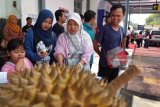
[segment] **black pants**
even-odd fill
[[[90,64],[90,70],[92,68],[92,64]]]
[[[108,83],[115,79],[118,75],[119,71],[119,68],[115,68],[111,69],[107,67],[99,66],[98,76],[102,77],[103,78],[108,80]]]
[[[137,42],[138,48],[141,47],[142,47],[142,39],[138,39]]]
[[[5,63],[3,62],[3,58],[0,58],[0,70],[3,65]]]
[[[130,43],[131,41],[131,44],[134,44],[134,39],[131,39]]]
[[[126,43],[126,48],[130,47],[128,46],[129,44],[129,38],[130,40],[129,36],[127,36]]]
[[[149,47],[149,39],[145,39],[144,47],[147,48]]]

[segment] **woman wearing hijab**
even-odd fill
[[[23,34],[21,30],[19,25],[16,23],[18,23],[17,18],[15,15],[10,15],[8,19],[7,18],[7,22],[5,26],[4,27],[3,32],[4,38],[3,43],[5,40],[5,45],[7,45],[8,41],[10,41],[12,39],[18,38],[23,39]]]
[[[55,33],[52,32],[53,15],[51,11],[46,9],[44,10],[43,10],[39,13],[38,18],[32,30],[31,28],[26,34],[25,37],[24,46],[25,44],[26,55],[34,64],[37,63],[37,64],[42,63],[49,63],[51,64],[54,60],[53,54],[54,48],[56,44],[56,37]]]
[[[93,52],[93,45],[90,37],[87,32],[84,31],[83,28],[82,22],[80,17],[79,14],[75,13],[68,15],[67,24],[67,31],[61,34],[58,39],[57,42],[55,49],[55,51],[54,55],[57,60],[58,64],[61,65],[65,62],[68,67],[75,66],[85,70],[90,70],[90,66],[89,64],[90,58]]]

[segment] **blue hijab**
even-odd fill
[[[33,28],[37,35],[44,43],[44,44],[48,46],[52,44],[53,41],[52,36],[52,27],[46,31],[42,29],[42,25],[43,21],[44,21],[48,18],[52,18],[51,19],[53,23],[53,13],[49,10],[45,9],[43,10],[39,13],[38,18]]]

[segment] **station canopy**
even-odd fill
[[[160,13],[160,4],[160,0],[129,0],[129,13],[131,13],[135,14],[133,13],[137,14],[138,13],[142,14],[145,13],[143,14],[148,13]],[[126,0],[106,0],[108,1],[112,4],[116,4],[119,3],[125,6]],[[159,10],[155,10],[156,8],[159,9]]]

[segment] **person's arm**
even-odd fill
[[[25,26],[22,28],[22,32],[25,37],[26,32],[25,27]]]
[[[84,38],[82,40],[82,45],[83,43],[82,47],[83,45],[82,49],[82,53],[83,51],[82,56],[80,62],[82,65],[87,64],[90,62],[91,55],[94,53],[92,40],[91,39],[88,33],[86,32],[85,31]]]
[[[64,57],[63,56],[60,52],[59,55],[58,53],[56,57],[58,65],[62,66],[63,64]]]
[[[98,41],[95,39],[94,38],[93,44],[95,52],[99,55],[100,55],[100,49],[99,51]]]
[[[10,37],[9,38],[10,34],[9,36],[9,30],[7,25],[5,25],[3,31],[4,39],[7,41],[11,40],[9,39]]]
[[[127,35],[122,27],[120,27],[120,29],[122,33],[121,33],[123,40],[122,38],[121,45],[122,47],[125,51],[126,46],[126,42],[127,38],[128,35]]]
[[[34,52],[34,48],[33,43],[34,45],[33,41],[34,37],[33,39],[34,34],[33,36],[33,30],[31,29],[26,33],[24,41],[24,45],[26,53],[27,59],[28,57],[31,61],[35,61],[35,62],[40,60],[41,59],[39,55],[37,55],[39,54]]]
[[[22,30],[21,31],[20,29],[18,38],[23,40],[24,38]]]
[[[100,47],[101,44],[101,40],[102,42],[103,36],[104,36],[107,29],[107,25],[106,25],[101,28],[103,29],[100,29],[98,33],[97,33],[93,42],[94,49],[97,54],[100,55],[99,45]]]
[[[22,32],[26,32],[25,27],[26,26],[23,26],[22,31]]]
[[[80,62],[74,67],[82,69],[84,64],[86,64],[86,62],[82,59],[81,58]]]
[[[24,58],[20,58],[22,59],[19,59],[17,63],[15,65],[15,69],[18,73],[19,72],[23,74],[24,70],[27,68],[24,62]]]
[[[53,49],[56,47],[57,40],[57,36],[55,32],[53,30],[53,37],[54,35],[53,40],[54,40],[53,43],[54,41],[53,46],[54,44]]]
[[[54,55],[54,56],[56,59],[58,63],[58,64],[62,65],[65,58],[66,58],[66,52],[67,54],[66,50],[67,51],[65,46],[67,45],[65,41],[67,40],[65,39],[63,34],[62,34],[58,37],[57,41],[56,46],[54,50],[55,50]]]
[[[127,37],[123,38],[122,43],[122,48],[125,49],[126,47],[126,38]]]

